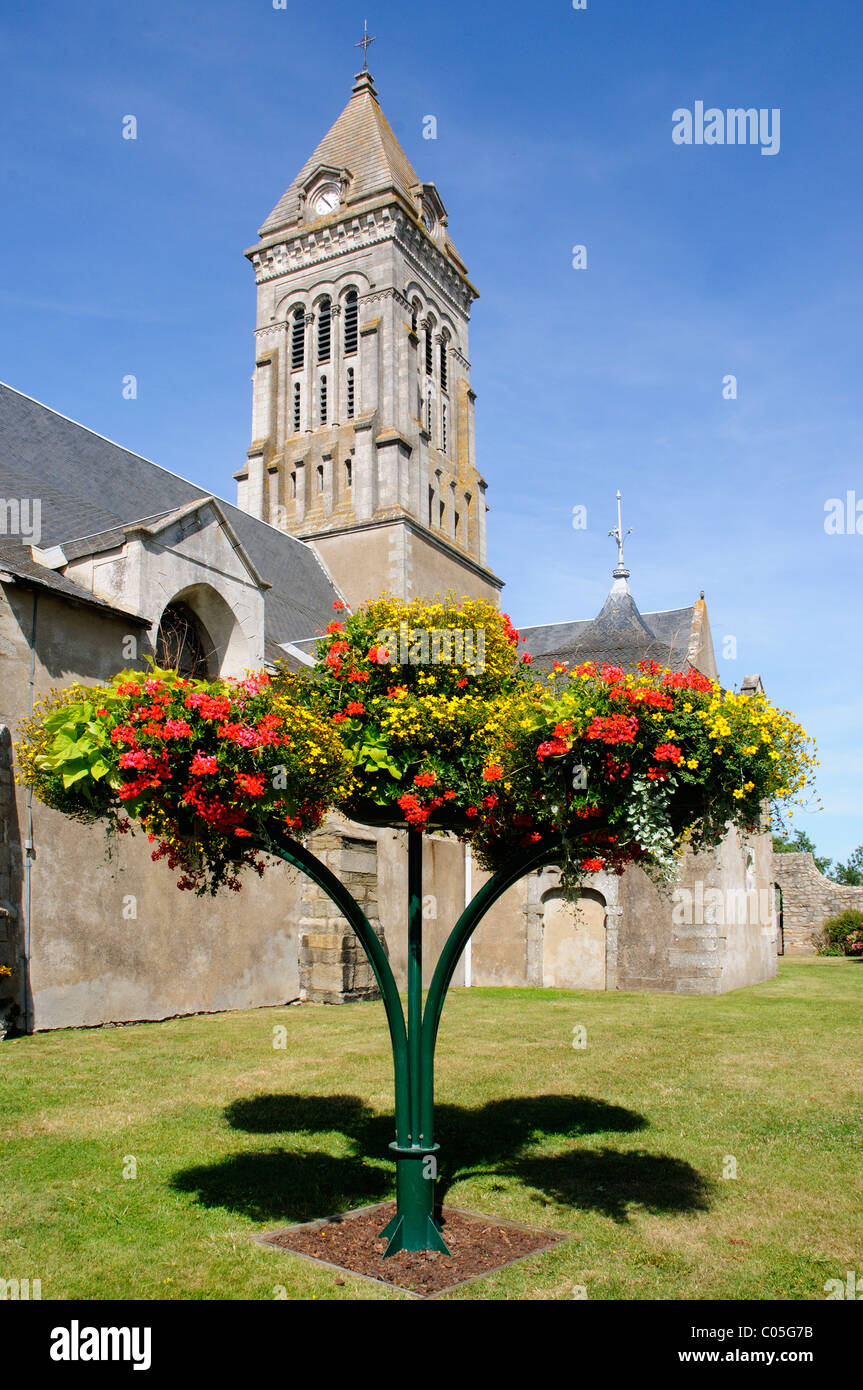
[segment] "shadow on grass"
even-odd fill
[[[684,1161],[639,1150],[569,1148],[549,1156],[535,1151],[544,1142],[641,1131],[648,1125],[641,1114],[585,1096],[545,1096],[497,1099],[475,1109],[446,1104],[436,1107],[436,1136],[441,1145],[438,1202],[457,1180],[472,1176],[514,1178],[543,1195],[547,1202],[601,1213],[618,1222],[626,1221],[631,1204],[655,1212],[690,1212],[707,1210],[712,1184]],[[286,1150],[238,1155],[211,1166],[201,1166],[176,1174],[172,1185],[180,1191],[196,1193],[201,1203],[240,1211],[256,1220],[283,1218],[306,1220],[392,1196],[394,1184],[388,1144],[393,1137],[393,1119],[373,1111],[363,1099],[354,1095],[314,1096],[272,1094],[236,1101],[225,1110],[231,1127],[253,1134],[291,1135],[338,1134],[350,1140],[356,1156],[343,1157]]]
[[[365,1164],[356,1157],[337,1157],[327,1154],[278,1150],[239,1154],[212,1165],[189,1168],[174,1175],[170,1184],[175,1190],[193,1194],[204,1207],[225,1208],[261,1222],[283,1219],[293,1222],[302,1222],[354,1207],[381,1201],[392,1194],[393,1180],[390,1169]]]

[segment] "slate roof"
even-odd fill
[[[158,520],[193,501],[215,495],[116,444],[0,382],[0,498],[40,498],[42,507],[40,548],[98,537],[105,545],[118,544],[128,526]],[[309,638],[332,619],[332,600],[342,597],[311,547],[224,501],[216,499],[258,573],[272,587],[265,591],[266,630],[265,648],[268,661],[284,657],[280,644]],[[74,594],[55,582],[64,578],[31,562],[28,550],[13,545],[20,565],[27,564],[55,588],[71,597],[94,597],[65,579]],[[0,535],[0,548],[10,550],[8,539]]]
[[[297,220],[300,211],[299,192],[318,165],[349,169],[352,177],[347,197],[347,205],[394,188],[412,204],[411,189],[419,186],[420,180],[383,114],[368,74],[360,74],[354,87],[352,97],[334,124],[321,141],[261,227],[260,235],[265,236]]]
[[[7,572],[25,587],[42,589],[53,592],[71,601],[120,615],[132,623],[147,625],[146,620],[98,597],[58,572],[47,568],[32,559],[30,546],[0,535],[0,574]]]
[[[550,670],[555,660],[571,666],[592,660],[633,669],[639,661],[652,659],[676,671],[683,671],[688,665],[687,655],[694,616],[694,606],[645,614],[639,612],[627,583],[618,579],[613,586],[600,613],[593,619],[522,628],[526,650],[533,658],[534,666]]]

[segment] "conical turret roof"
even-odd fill
[[[383,114],[370,73],[364,71],[357,75],[350,100],[334,124],[321,141],[261,227],[260,235],[265,236],[295,222],[300,214],[300,195],[317,167],[349,169],[351,177],[347,192],[347,206],[392,189],[402,194],[410,202],[414,201],[410,192],[419,186],[420,180]]]

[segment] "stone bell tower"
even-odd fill
[[[469,313],[478,294],[448,234],[446,210],[434,184],[422,184],[383,115],[369,71],[365,68],[357,76],[349,103],[262,225],[258,243],[247,251],[257,278],[257,314],[252,437],[246,465],[237,472],[239,507],[312,544],[352,605],[386,591],[408,597],[453,591],[496,600],[502,584],[486,564],[486,485],[476,468],[473,395],[468,354]]]

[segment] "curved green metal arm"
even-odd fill
[[[407,1035],[401,1001],[391,966],[382,945],[357,901],[327,866],[300,843],[289,839],[259,845],[267,852],[275,854],[301,871],[321,887],[336,905],[355,931],[367,955],[382,995],[391,1037],[394,1068],[396,1108],[396,1134],[399,1144],[409,1143],[407,1126],[410,1112],[410,1091]]]
[[[561,845],[556,842],[537,849],[525,851],[495,873],[473,898],[458,919],[443,948],[428,991],[423,1018],[421,1048],[421,1069],[423,1080],[421,1101],[422,1113],[422,1130],[427,1135],[432,1133],[434,1104],[433,1063],[438,1031],[446,994],[459,959],[466,944],[488,910],[509,887],[532,871],[560,857]]]

